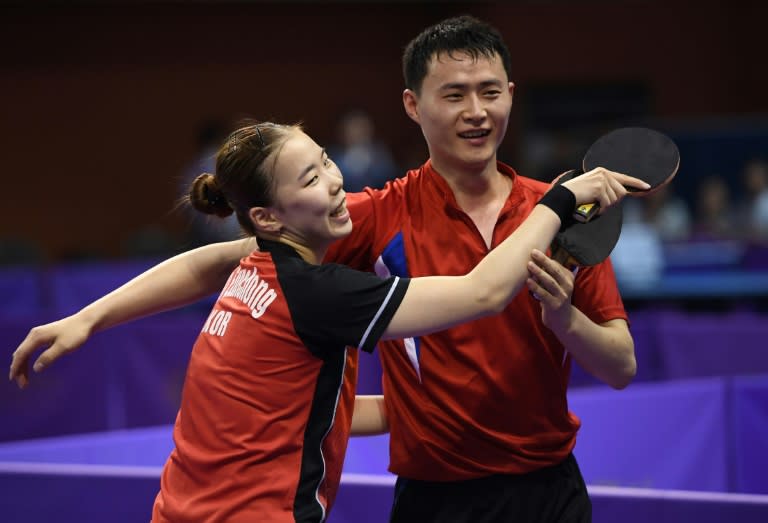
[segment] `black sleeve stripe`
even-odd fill
[[[357,346],[361,348],[364,347],[369,335],[379,319],[393,295],[401,278],[399,277],[395,277],[388,293],[386,297],[382,302],[377,312],[369,324]]]

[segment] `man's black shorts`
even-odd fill
[[[592,509],[583,478],[573,455],[569,455],[563,462],[557,465],[520,475],[495,475],[478,479],[450,482],[421,481],[398,478],[396,485],[390,523],[590,523],[592,518]]]

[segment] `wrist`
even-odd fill
[[[570,304],[555,312],[548,314],[543,320],[544,325],[555,334],[556,337],[565,345],[575,333],[576,327],[575,323],[574,306]]]
[[[96,308],[92,307],[87,307],[72,315],[77,318],[77,320],[87,331],[89,335],[99,330],[99,325],[104,321],[103,314],[99,314]]]
[[[538,204],[545,206],[552,210],[560,219],[561,225],[560,230],[562,231],[574,222],[573,213],[576,207],[576,199],[574,193],[562,185],[555,185],[546,192],[538,202]]]

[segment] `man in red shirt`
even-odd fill
[[[574,275],[541,253],[533,252],[528,287],[541,299],[537,302],[528,291],[521,292],[502,313],[427,336],[387,342],[380,354],[384,371],[383,387],[390,428],[390,469],[398,478],[391,519],[395,522],[591,521],[591,506],[581,474],[571,453],[580,421],[568,411],[566,393],[572,360],[614,388],[624,388],[635,375],[634,345],[609,259]],[[545,191],[548,185],[521,176],[497,160],[497,150],[504,137],[512,105],[509,52],[495,28],[468,16],[446,20],[424,30],[408,46],[402,58],[406,87],[402,97],[406,112],[422,129],[431,156],[423,166],[381,189],[346,196],[354,226],[352,234],[332,247],[325,260],[376,271],[380,275],[420,276],[465,274],[522,222]],[[177,305],[217,290],[235,262],[252,249],[253,244],[234,242],[204,247],[179,256],[134,285],[123,319]],[[34,367],[45,366],[74,347],[58,344],[43,353]]]
[[[584,483],[572,454],[580,421],[568,411],[566,392],[573,358],[600,379],[617,388],[625,387],[635,374],[634,346],[610,261],[580,271],[576,277],[547,258],[536,261],[546,271],[529,280],[529,288],[544,298],[539,303],[527,292],[521,292],[502,313],[419,338],[382,342],[383,391],[390,424],[390,469],[398,478],[391,521],[590,521],[591,509]],[[417,276],[463,274],[520,225],[548,186],[518,175],[513,169],[497,161],[496,153],[506,131],[512,102],[509,53],[497,31],[474,19],[460,16],[426,29],[409,44],[402,58],[406,87],[402,97],[406,112],[421,127],[430,151],[428,162],[380,190],[347,196],[354,227],[352,234],[334,246],[326,258],[358,268],[374,267],[379,275]],[[537,277],[548,284],[546,290],[536,282]]]

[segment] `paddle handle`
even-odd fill
[[[550,258],[559,263],[570,271],[574,271],[579,265],[578,261],[560,244],[557,242],[553,242],[550,247],[551,251]]]
[[[573,214],[573,218],[577,221],[581,223],[585,223],[589,222],[592,218],[598,214],[601,205],[597,202],[593,203],[578,205]]]

